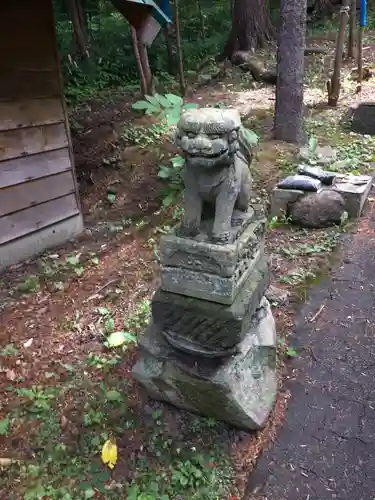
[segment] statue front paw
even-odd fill
[[[212,242],[216,244],[226,244],[230,242],[230,233],[229,231],[227,232],[223,232],[219,234],[213,234],[211,238]]]
[[[199,233],[199,228],[198,228],[195,226],[188,226],[182,225],[176,232],[177,236],[188,238],[192,238],[196,237]]]

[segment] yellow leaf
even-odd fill
[[[114,438],[109,438],[104,444],[102,448],[101,458],[102,458],[103,463],[107,465],[111,470],[115,467],[117,460],[117,446],[115,441]]]

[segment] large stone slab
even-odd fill
[[[260,429],[264,426],[275,401],[277,388],[276,365],[276,336],[275,323],[267,300],[264,298],[254,317],[247,335],[240,345],[236,355],[225,358],[209,359],[186,354],[173,348],[160,333],[155,325],[151,324],[148,331],[140,341],[140,359],[133,369],[133,376],[147,391],[153,398],[168,402],[180,408],[224,421],[234,426],[248,430]]]
[[[345,208],[350,218],[355,218],[360,217],[364,205],[371,191],[373,180],[371,176],[352,176],[346,181],[339,181],[334,184],[333,188],[341,194],[345,201]],[[360,182],[362,178],[363,183]],[[352,179],[352,182],[349,180]]]
[[[152,301],[152,318],[159,331],[168,338],[172,344],[193,354],[205,354],[209,356],[219,356],[236,349],[237,345],[243,340],[249,330],[252,317],[268,287],[270,282],[270,268],[267,260],[263,257],[256,265],[250,277],[246,280],[232,304],[226,305],[172,293],[159,289],[154,295]]]
[[[234,244],[224,246],[171,235],[164,237],[161,242],[161,289],[170,292],[224,304],[231,304],[246,280],[251,274],[264,252],[264,236],[266,228],[266,220],[262,219],[254,222],[249,225]]]
[[[289,205],[295,202],[305,194],[305,192],[301,190],[283,189],[275,188],[272,194],[271,200],[270,215],[272,217],[277,217],[288,214]]]

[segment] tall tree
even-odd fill
[[[303,89],[304,55],[306,28],[306,20],[307,0],[281,0],[280,7],[280,25],[277,56],[277,74],[276,97],[274,131],[276,139],[291,142],[301,142],[303,138]]]
[[[232,27],[224,51],[225,55],[229,60],[235,51],[248,51],[255,48],[262,48],[268,42],[274,38],[274,29],[270,17],[269,11],[265,0],[234,0],[232,12]]]

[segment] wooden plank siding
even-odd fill
[[[66,108],[63,96],[55,33],[52,0],[0,0],[0,45],[3,49],[0,53],[0,271],[10,264],[33,255],[34,251],[39,252],[51,245],[74,236],[83,229]],[[62,229],[64,235],[55,235],[54,225]],[[24,241],[28,243],[29,247],[26,251]],[[43,245],[39,240],[43,235]]]
[[[0,132],[3,131],[41,125],[64,123],[64,113],[61,98],[47,98],[45,99],[21,100],[14,102],[0,102]]]
[[[1,188],[4,188],[37,179],[43,177],[56,174],[67,170],[71,170],[71,162],[69,150],[66,146],[66,148],[51,151],[40,154],[26,156],[12,160],[4,161],[0,163],[0,193],[2,193]],[[1,205],[1,196],[0,203]]]
[[[75,186],[71,170],[63,173],[43,178],[3,189],[1,192],[0,217],[21,210],[61,197],[67,194],[75,194]]]
[[[60,221],[71,217],[79,213],[76,202],[75,194],[71,194],[61,198],[55,199],[9,215],[4,216],[0,218],[0,245],[9,241],[20,237]]]
[[[65,124],[44,125],[7,131],[0,132],[0,161],[43,152],[63,148],[68,146],[68,140],[65,128]],[[1,162],[0,164],[0,173],[1,171]]]

